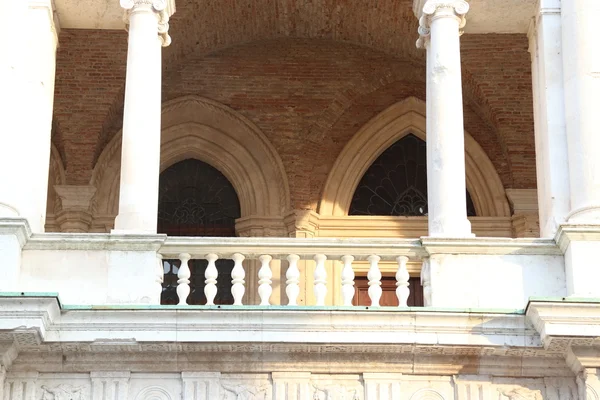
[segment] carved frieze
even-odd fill
[[[88,396],[84,395],[84,388],[79,386],[74,386],[67,384],[60,384],[54,387],[51,387],[44,385],[41,386],[42,395],[40,400],[88,400]]]

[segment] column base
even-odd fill
[[[590,205],[583,207],[579,208],[572,211],[567,215],[567,219],[568,223],[575,224],[600,224],[600,205]]]
[[[430,219],[428,224],[429,230],[428,237],[437,238],[471,238],[475,237],[471,230],[471,224],[469,220],[465,218],[464,220],[444,220],[438,219],[434,220]]]
[[[147,213],[119,213],[115,219],[114,229],[111,230],[111,234],[157,234],[157,213],[153,214],[152,218],[148,218]]]

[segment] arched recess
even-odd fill
[[[411,133],[426,141],[425,102],[414,97],[410,97],[389,107],[365,124],[351,139],[337,159],[327,179],[319,207],[319,213],[323,216],[347,216],[355,189],[366,171],[382,152],[407,134]],[[510,210],[503,185],[492,163],[481,147],[470,134],[465,131],[466,185],[471,196],[478,216],[510,217]]]
[[[161,171],[182,160],[192,158],[208,163],[224,174],[234,187],[239,197],[242,217],[253,216],[282,216],[290,205],[288,182],[282,163],[274,148],[262,132],[249,120],[229,107],[208,99],[196,96],[186,96],[163,103],[162,111],[161,154],[160,167]],[[122,132],[119,132],[109,143],[100,156],[92,174],[91,182],[97,189],[93,210],[94,217],[100,218],[110,216],[114,217],[118,211],[119,185]]]

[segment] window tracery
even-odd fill
[[[427,205],[427,180],[426,143],[414,135],[408,134],[384,151],[373,163],[368,169],[357,186],[350,206],[349,215],[364,215],[379,216],[383,215],[398,216],[426,216],[428,212]],[[472,216],[476,215],[474,206],[470,196],[467,191],[467,215]]]

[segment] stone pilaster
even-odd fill
[[[273,396],[274,399],[281,400],[310,399],[311,390],[310,383],[311,372],[272,372],[273,387],[274,391]]]
[[[56,222],[59,226],[62,232],[88,232],[92,221],[92,201],[96,191],[95,186],[55,185],[54,188],[59,200],[55,214]]]
[[[128,371],[92,371],[90,374],[92,385],[92,400],[115,400],[126,399],[128,395],[130,372]]]
[[[2,104],[2,124],[0,129],[3,133],[0,145],[0,187],[7,190],[0,191],[0,217],[21,217],[27,219],[32,232],[44,232],[50,155],[51,124],[52,118],[58,24],[51,0],[10,0],[2,3],[3,28],[7,32],[19,32],[19,39],[3,40],[0,46],[0,88],[0,104]]]
[[[465,24],[465,16],[469,9],[468,3],[463,0],[428,0],[415,2],[423,5],[421,9],[416,9],[420,22],[419,32],[421,36],[416,45],[427,50],[426,80],[427,102],[426,110],[428,203],[429,237],[472,237],[470,222],[467,218],[466,205],[465,153],[464,136],[460,49],[459,35]]]
[[[160,170],[161,93],[161,46],[169,46],[170,40],[168,33],[168,19],[175,10],[174,0],[121,0],[121,5],[126,11],[125,16],[129,32],[123,126],[119,210],[115,222],[115,231],[122,233],[156,233],[157,225],[159,176]]]

